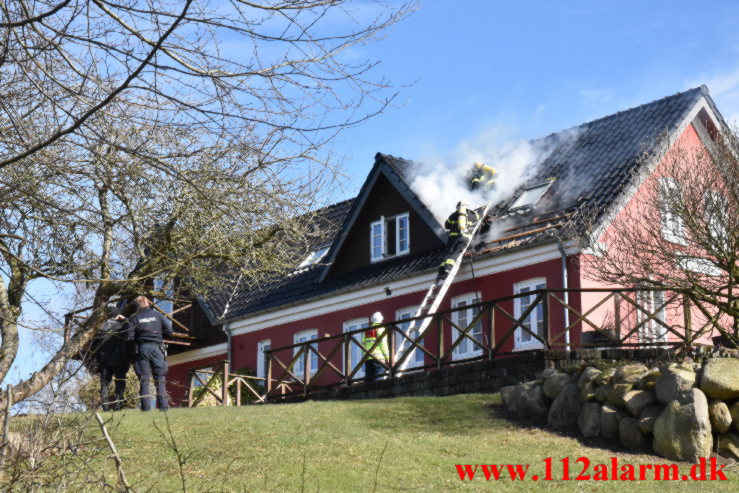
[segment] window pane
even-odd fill
[[[398,246],[396,254],[406,253],[409,250],[408,223],[409,220],[407,215],[398,216],[396,221],[397,235],[397,241]]]

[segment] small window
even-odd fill
[[[370,228],[371,230],[370,239],[371,261],[375,262],[383,259],[385,254],[385,222],[384,217],[380,220],[372,223]]]
[[[533,206],[548,189],[550,187],[554,180],[550,180],[546,182],[529,188],[524,189],[522,194],[516,199],[509,209],[512,211]]]
[[[306,268],[319,263],[325,256],[330,248],[330,245],[325,245],[309,253],[307,257],[299,264],[298,269]]]
[[[370,258],[371,262],[376,262],[384,259],[406,254],[410,253],[410,236],[409,213],[406,212],[392,217],[382,217],[377,221],[371,223],[370,228]]]
[[[672,201],[669,197],[674,194],[680,194],[681,192],[678,182],[671,178],[664,177],[660,179],[660,196],[658,205],[662,222],[662,236],[666,241],[680,245],[687,245],[685,227],[682,218],[671,209],[670,204]]]
[[[157,306],[164,312],[170,314],[174,309],[174,304],[171,299],[174,295],[173,284],[170,280],[165,286],[165,281],[161,279],[154,279],[153,286],[154,291],[164,294],[162,299],[156,298],[153,300]]]
[[[309,330],[306,330],[299,332],[294,335],[294,344],[300,344],[317,339],[317,329],[313,329]],[[303,353],[293,367],[293,373],[300,378],[303,378],[305,365],[305,353]],[[314,351],[310,351],[310,371],[313,375],[318,369],[318,356]],[[301,347],[294,347],[294,354],[297,354]],[[311,347],[315,347],[313,344]]]
[[[727,226],[727,212],[729,209],[727,198],[720,192],[713,190],[708,190],[705,194],[704,204],[705,218],[709,231],[713,241],[719,248],[726,248],[730,246],[726,242],[731,241]]]
[[[409,252],[409,217],[408,213],[406,213],[396,217],[396,255],[401,255]]]

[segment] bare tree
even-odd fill
[[[110,299],[134,293],[152,293],[152,279],[177,280],[182,289],[200,292],[223,287],[223,269],[240,269],[242,274],[256,280],[291,267],[299,260],[282,248],[285,243],[308,245],[311,237],[304,220],[337,176],[327,145],[336,132],[382,110],[388,102],[381,97],[388,85],[364,77],[373,64],[354,62],[347,49],[370,40],[409,12],[407,5],[392,10],[373,3],[354,11],[342,1],[241,2],[122,2],[91,1],[23,2],[2,3],[0,70],[4,88],[0,103],[0,232],[0,284],[0,381],[18,355],[18,325],[33,282],[41,279],[64,286],[75,286],[83,303],[92,304],[92,313],[70,340],[60,345],[42,369],[14,387],[14,402],[24,399],[46,386],[92,339]]]
[[[635,193],[626,207],[603,218],[601,224],[610,225],[599,240],[588,234],[586,247],[594,254],[588,260],[585,272],[589,277],[606,283],[635,287],[669,289],[685,293],[694,301],[704,320],[712,320],[711,326],[736,345],[739,341],[739,132],[730,129],[722,133],[712,135],[707,148],[685,137],[676,140],[663,135],[652,152],[645,154],[632,182],[644,184]],[[663,156],[661,163],[654,165]]]

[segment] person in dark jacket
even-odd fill
[[[466,204],[460,201],[457,205],[455,209],[445,222],[445,228],[448,232],[447,250],[446,257],[439,267],[436,282],[438,283],[445,279],[456,264],[456,258],[464,248],[469,240],[475,224],[479,219],[477,212]]]
[[[139,295],[133,302],[138,311],[128,319],[127,328],[127,340],[132,341],[135,349],[135,356],[134,369],[140,381],[141,411],[147,411],[151,409],[150,381],[153,376],[156,388],[157,407],[162,411],[166,411],[169,407],[166,389],[166,376],[168,369],[165,350],[163,341],[164,337],[171,337],[173,332],[171,320],[153,307],[153,303],[147,298]]]
[[[107,305],[107,318],[104,322],[93,344],[95,357],[100,378],[100,392],[103,411],[118,410],[122,408],[126,386],[126,376],[130,366],[126,353],[125,343],[126,337],[126,328],[123,323],[116,320],[119,310],[113,305]],[[114,391],[114,401],[110,401],[109,394],[110,386],[113,379],[115,380]]]

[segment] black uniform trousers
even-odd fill
[[[109,357],[101,353],[99,364],[99,369],[101,389],[101,402],[104,411],[115,410],[119,410],[122,408],[126,386],[126,376],[131,364],[124,359]],[[114,399],[111,403],[109,396],[110,384],[115,377],[114,394]]]
[[[138,350],[134,366],[135,371],[140,381],[140,389],[141,411],[149,411],[151,407],[150,381],[153,376],[156,388],[156,395],[157,405],[160,410],[165,411],[169,408],[168,397],[166,390],[166,376],[168,368],[162,344],[151,342],[152,343],[144,342],[136,344]]]

